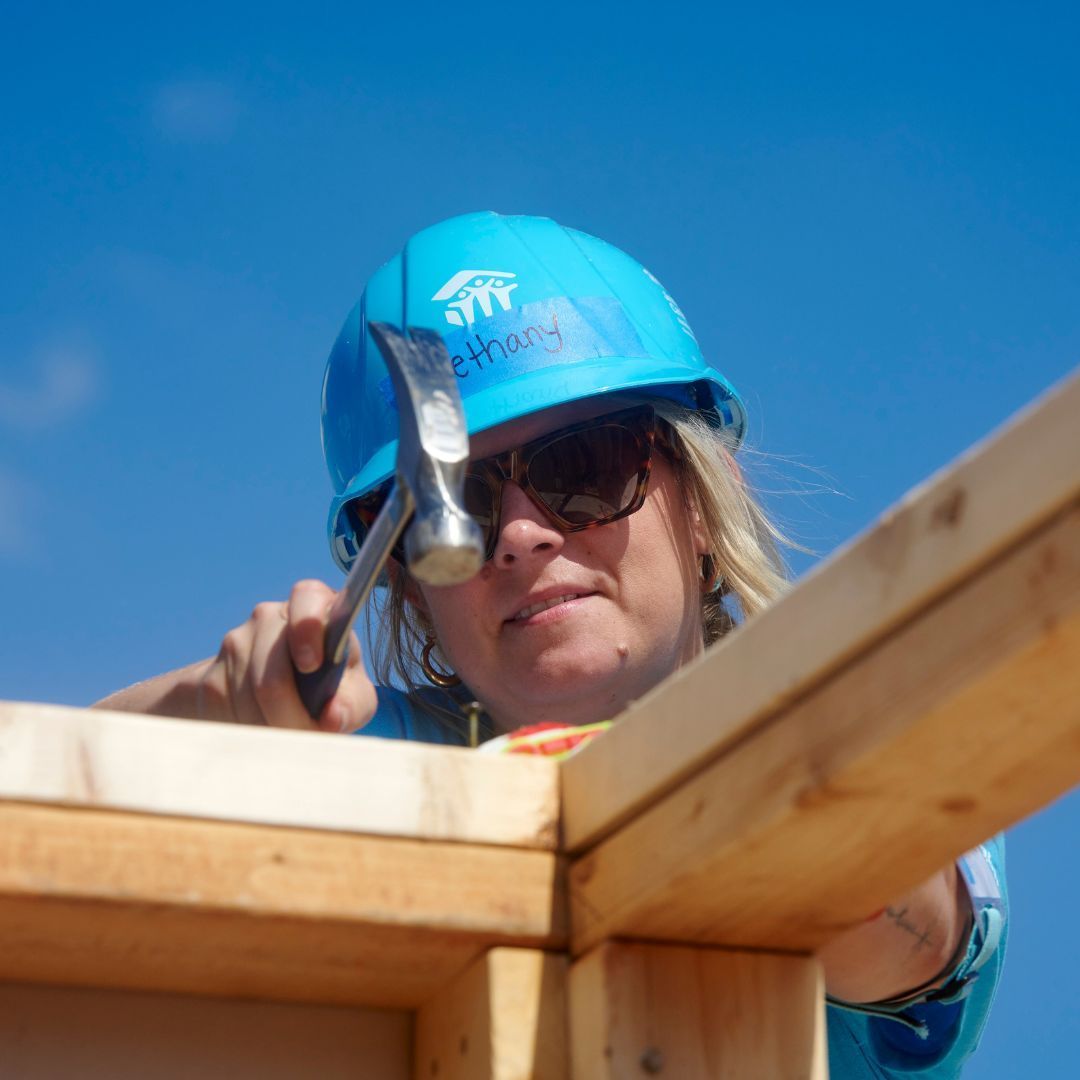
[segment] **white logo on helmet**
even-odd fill
[[[460,270],[432,297],[433,301],[449,301],[445,315],[448,322],[458,327],[473,323],[477,317],[476,306],[485,317],[493,315],[493,300],[497,301],[503,311],[511,311],[510,292],[517,287],[516,283],[507,283],[507,279],[516,278],[515,273],[495,270]]]
[[[664,298],[682,331],[697,344],[697,340],[686,317],[675,300],[664,288],[660,281],[644,267],[641,268],[647,278],[660,288]]]

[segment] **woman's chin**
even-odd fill
[[[512,677],[493,689],[484,703],[499,714],[504,726],[514,728],[544,720],[581,724],[612,718],[635,696],[632,677],[627,679],[626,654],[613,648],[600,655],[588,655],[579,650],[574,654],[558,657],[545,655],[527,670],[516,669]]]

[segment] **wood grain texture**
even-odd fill
[[[565,1080],[568,1072],[566,1017],[567,957],[534,950],[497,948],[486,953],[424,1005],[417,1013],[414,1060],[414,1080]]]
[[[1080,512],[1075,506],[860,658],[571,866],[573,947],[578,953],[613,935],[808,952],[926,878],[959,854],[1052,800],[1080,781]]]
[[[407,1080],[411,1072],[411,1014],[383,1010],[212,999],[157,993],[111,992],[78,988],[2,983],[0,987],[0,1047],[4,1048],[0,1073],[10,1080],[56,1080],[60,1076],[86,1080],[191,1080],[195,1077],[235,1080],[295,1080],[299,1077],[316,1077],[320,1080],[355,1080],[359,1076],[388,1080]]]
[[[558,947],[565,942],[563,873],[559,858],[550,852],[338,834],[7,803],[0,805],[0,979],[320,1002],[415,1007],[492,944]]]
[[[572,1080],[614,1080],[651,1075],[676,1077],[680,1080],[743,1080],[762,1077],[771,1080],[828,1080],[823,976],[817,960],[807,957],[731,952],[713,949],[606,942],[571,967],[569,986]]]
[[[804,578],[790,594],[630,708],[614,728],[563,763],[564,832],[567,849],[581,852],[713,760],[785,706],[806,693],[1061,510],[1080,494],[1080,376],[1075,376],[1012,420],[1002,431],[917,488],[867,532]]]
[[[537,757],[482,755],[466,750],[371,738],[266,729],[0,701],[0,799],[18,800],[425,839],[508,845],[553,850],[558,840],[559,793],[557,763]]]

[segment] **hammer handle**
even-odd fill
[[[346,667],[347,657],[339,663],[325,662],[318,670],[308,673],[296,671],[295,675],[298,692],[311,718],[316,719],[320,716],[325,705],[335,694],[339,686]]]
[[[346,668],[350,630],[413,510],[413,501],[406,486],[395,482],[387,499],[364,539],[359,553],[342,589],[331,606],[324,643],[324,661],[320,668],[310,673],[295,672],[297,687],[302,701],[312,719],[318,719],[325,705],[335,694]]]

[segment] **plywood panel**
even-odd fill
[[[973,447],[955,464],[914,490],[876,525],[809,575],[786,597],[634,705],[609,732],[563,763],[564,829],[567,849],[581,852],[727,750],[786,705],[799,698],[1060,511],[1080,493],[1080,377],[1074,377],[1021,414],[989,442]]]
[[[819,962],[809,957],[730,952],[712,949],[607,942],[574,964],[570,976],[571,1057],[573,1080],[624,1080],[629,1077],[658,1075],[699,1080],[743,1080],[757,1077],[772,1080],[827,1080],[828,1070],[824,1010],[824,982]]]
[[[173,995],[97,991],[7,983],[0,985],[0,1072],[10,1080],[54,1080],[58,1077],[75,1077],[84,1080],[190,1080],[194,1077],[227,1077],[231,1080],[292,1080],[307,1076],[328,1080],[407,1080],[410,1074],[411,1016],[406,1012],[203,999]]]
[[[159,718],[46,705],[0,702],[0,798],[391,836],[554,849],[557,840],[559,803],[556,763],[535,757],[479,755],[466,750],[383,740]]]
[[[571,869],[573,943],[579,952],[612,935],[809,951],[916,885],[960,853],[1050,801],[1080,780],[1080,510],[1074,507],[877,647],[576,862]]]

